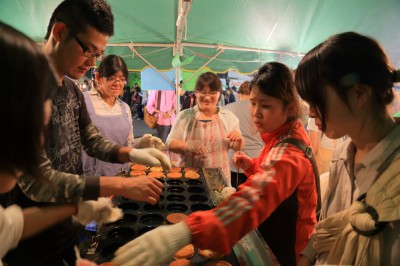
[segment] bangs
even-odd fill
[[[300,97],[316,110],[325,124],[326,106],[326,93],[324,88],[327,84],[327,82],[321,78],[324,75],[319,56],[319,50],[320,46],[318,46],[306,54],[304,58],[301,61],[296,71],[295,76],[295,84]]]

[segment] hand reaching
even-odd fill
[[[120,248],[115,252],[115,256],[112,262],[117,266],[125,265],[136,266],[154,266],[172,257],[180,249],[191,242],[191,234],[189,229],[185,222],[181,222],[177,224],[158,227],[135,239]]]
[[[235,153],[232,159],[232,161],[236,168],[239,169],[239,168],[245,170],[245,171],[249,169],[249,168],[253,166],[253,160],[243,152],[239,151]]]
[[[137,139],[134,140],[138,142],[137,148],[155,148],[159,150],[164,151],[165,149],[165,145],[160,138],[152,136],[151,134],[144,134],[141,138]]]
[[[141,164],[153,166],[162,166],[164,170],[168,171],[171,167],[171,165],[170,161],[166,155],[162,152],[154,148],[145,148],[143,149],[132,149],[129,153],[129,159],[132,163],[136,163]]]
[[[121,209],[116,208],[112,206],[110,198],[101,197],[96,201],[92,200],[88,201],[83,201],[78,204],[78,211],[76,217],[79,222],[84,225],[88,224],[89,222],[94,221],[99,224],[99,225],[116,221],[122,217],[122,213]]]
[[[147,176],[137,176],[139,177],[127,178],[123,178],[122,191],[121,196],[135,200],[147,202],[151,204],[156,204],[159,200],[160,195],[162,191],[163,184],[154,178],[151,178]]]

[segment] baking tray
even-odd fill
[[[166,220],[167,215],[171,213],[182,213],[188,215],[194,212],[211,209],[216,205],[208,183],[204,177],[203,173],[204,169],[196,169],[200,176],[198,179],[190,179],[185,177],[185,167],[182,167],[180,173],[183,175],[181,179],[161,178],[157,179],[164,184],[163,190],[158,204],[154,205],[135,201],[121,197],[114,197],[113,201],[115,205],[122,209],[124,213],[124,217],[114,223],[104,226],[99,232],[95,250],[89,258],[99,264],[111,260],[115,251],[121,246],[141,235],[159,226],[168,224]],[[199,255],[195,246],[195,255],[189,260],[196,265],[204,265],[209,261]],[[238,265],[240,264],[231,250],[231,253],[220,259],[228,262],[233,265]],[[159,265],[165,266],[173,262],[173,258]],[[147,168],[146,174],[150,171]]]

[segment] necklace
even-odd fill
[[[113,114],[114,112],[115,103],[111,108],[108,105],[103,99],[100,94],[98,94],[99,100],[105,110],[109,113]]]
[[[114,113],[114,106],[110,108],[107,106],[108,105],[103,102],[105,101],[102,101],[103,106],[107,112],[108,111],[110,113]]]
[[[198,120],[203,123],[202,124],[203,129],[207,129],[208,122],[209,123],[213,120]]]

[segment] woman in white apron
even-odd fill
[[[166,142],[168,150],[179,154],[181,158],[181,166],[187,166],[213,168],[221,168],[228,184],[230,184],[230,167],[228,153],[229,148],[237,151],[243,148],[244,144],[244,139],[240,131],[238,118],[230,111],[217,106],[218,101],[222,91],[222,85],[220,80],[217,75],[211,72],[206,72],[199,76],[195,86],[195,92],[197,104],[195,107],[184,110],[178,116],[173,125]]]

